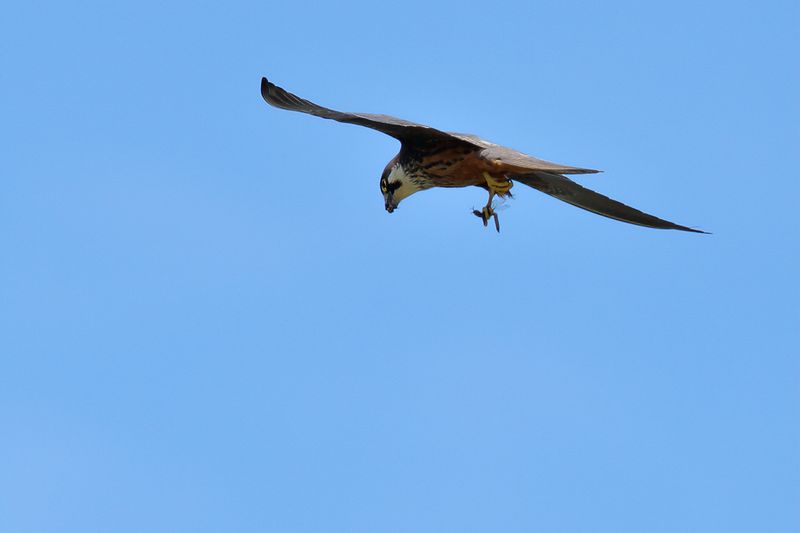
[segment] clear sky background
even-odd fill
[[[0,530],[7,532],[609,532],[795,532],[800,530],[800,343],[798,219],[800,121],[798,2],[531,2],[451,3],[139,2],[13,2],[0,16],[0,248]],[[267,107],[258,93],[262,75],[306,98],[343,110],[386,113],[445,129],[475,133],[546,159],[605,170],[580,182],[660,217],[715,232],[712,236],[644,229],[595,216],[518,184],[498,236],[468,212],[486,200],[480,189],[436,190],[415,195],[390,216],[384,211],[377,179],[399,144],[377,132]]]

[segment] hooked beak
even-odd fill
[[[393,195],[389,194],[386,199],[385,206],[385,208],[388,213],[392,213],[396,208],[397,206],[393,201]]]

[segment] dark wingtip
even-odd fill
[[[702,234],[707,234],[709,235],[713,233],[697,229],[681,226],[677,226],[676,224],[677,227],[673,229],[678,229],[684,231]]]
[[[262,77],[261,82],[261,94],[263,99],[268,102],[268,97],[269,89],[271,84],[270,83],[267,79],[266,77]]]
[[[603,173],[604,171],[596,169],[587,168],[579,167],[565,167],[565,170],[559,170],[558,173],[569,174],[592,174]]]

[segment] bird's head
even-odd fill
[[[420,188],[406,173],[403,167],[399,162],[396,156],[386,167],[383,172],[380,181],[380,190],[383,195],[387,212],[392,213],[403,199],[420,190]]]

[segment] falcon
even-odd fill
[[[363,126],[382,132],[400,141],[400,152],[386,165],[379,182],[387,213],[392,213],[402,200],[419,191],[437,187],[458,187],[477,186],[488,191],[488,201],[480,211],[473,209],[473,214],[481,219],[485,227],[491,219],[499,233],[499,219],[493,204],[495,197],[503,199],[511,196],[511,189],[517,181],[573,205],[597,214],[628,223],[652,228],[677,230],[699,233],[706,232],[673,223],[643,212],[588,189],[567,178],[564,174],[584,174],[600,172],[596,170],[570,166],[538,159],[510,148],[494,144],[474,135],[448,132],[386,115],[342,112],[323,107],[295,95],[262,78],[261,95],[267,103],[278,108],[305,113],[335,121]]]

